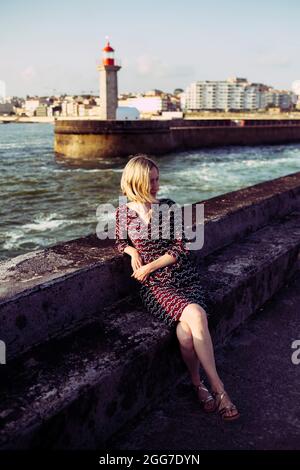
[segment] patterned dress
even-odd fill
[[[159,210],[159,220],[156,224],[159,232],[154,239],[151,230],[154,220],[153,215],[148,224],[140,218],[136,211],[123,204],[118,207],[115,214],[116,219],[115,234],[117,250],[122,254],[127,246],[132,246],[136,248],[140,255],[144,264],[150,263],[166,253],[170,254],[176,259],[175,263],[158,269],[153,272],[143,281],[136,281],[141,285],[139,293],[146,310],[169,326],[176,325],[185,307],[191,303],[196,303],[203,307],[207,312],[208,308],[205,299],[205,295],[197,269],[190,257],[190,253],[185,246],[186,239],[184,235],[183,220],[179,238],[178,231],[174,224],[174,212],[170,207],[177,204],[171,199],[164,198],[153,204],[161,209],[163,204],[168,216],[168,237],[164,236],[163,228],[166,224],[166,219]]]

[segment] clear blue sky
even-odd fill
[[[194,80],[222,80],[234,75],[248,78],[250,81],[263,82],[278,88],[290,89],[293,81],[300,78],[299,60],[300,54],[299,24],[300,14],[300,0],[294,0],[151,0],[29,0],[6,0],[1,2],[0,17],[0,80],[5,80],[8,95],[24,96],[28,94],[48,95],[54,92],[79,93],[85,91],[98,91],[98,73],[96,68],[101,58],[101,50],[108,34],[116,55],[122,62],[122,68],[119,73],[119,92],[133,91],[144,91],[154,88],[171,91],[178,87],[184,88]]]

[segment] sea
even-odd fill
[[[93,160],[81,160],[59,156],[54,153],[54,124],[26,123],[0,124],[0,217],[0,262],[19,255],[54,245],[59,242],[72,240],[96,232],[98,220],[96,211],[100,204],[109,203],[117,207],[121,193],[120,188],[120,181],[123,169],[129,158],[117,157],[110,160],[97,159]],[[267,145],[251,147],[239,146],[227,146],[172,153],[152,158],[158,163],[160,170],[160,188],[157,198],[169,197],[182,205],[204,200],[265,181],[300,171],[300,143],[286,145]]]

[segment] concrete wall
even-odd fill
[[[76,158],[112,157],[125,156],[139,152],[146,153],[162,154],[169,152],[172,147],[170,140],[171,136],[168,123],[163,123],[151,121],[57,121],[55,125],[55,144],[54,148],[57,153]]]
[[[110,158],[139,153],[145,153],[159,155],[174,151],[226,145],[248,145],[279,144],[300,141],[300,122],[296,120],[286,122],[277,120],[271,121],[255,121],[247,120],[244,126],[238,125],[229,120],[213,120],[209,123],[201,120],[139,121],[78,121],[55,121],[55,139],[54,148],[56,153],[75,158],[93,158],[97,157]]]
[[[113,240],[99,240],[94,233],[89,236],[84,237],[41,250],[16,257],[0,264],[0,338],[7,343],[7,354],[9,358],[19,355],[33,346],[52,338],[63,336],[102,315],[106,307],[135,291],[137,286],[134,280],[130,277],[131,269],[129,256],[117,254]],[[238,241],[247,235],[270,223],[274,218],[283,216],[300,207],[300,172],[213,198],[204,202],[205,228],[204,247],[198,251],[190,251],[200,267],[204,257],[223,247]]]

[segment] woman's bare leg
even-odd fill
[[[213,391],[216,392],[220,392],[224,390],[224,385],[219,376],[216,367],[212,342],[210,333],[208,327],[207,316],[205,310],[199,305],[195,303],[190,303],[183,311],[179,320],[187,323],[192,333],[195,352],[204,369]],[[226,406],[232,403],[228,395],[225,396],[222,402],[222,406]],[[237,414],[235,410],[226,412],[227,416],[233,414]]]
[[[214,410],[215,406],[215,402],[211,399],[211,395],[210,393],[203,384],[200,377],[199,370],[200,362],[194,348],[192,332],[187,323],[183,321],[178,323],[176,330],[177,337],[179,341],[181,354],[184,361],[190,373],[192,382],[194,386],[202,385],[201,387],[196,389],[198,397],[204,407],[205,411],[209,412]]]
[[[179,343],[181,354],[184,361],[189,371],[193,385],[200,385],[200,380],[199,369],[200,363],[197,355],[194,348],[193,339],[192,335],[191,330],[186,322],[182,321],[178,323],[176,328],[176,332]]]

